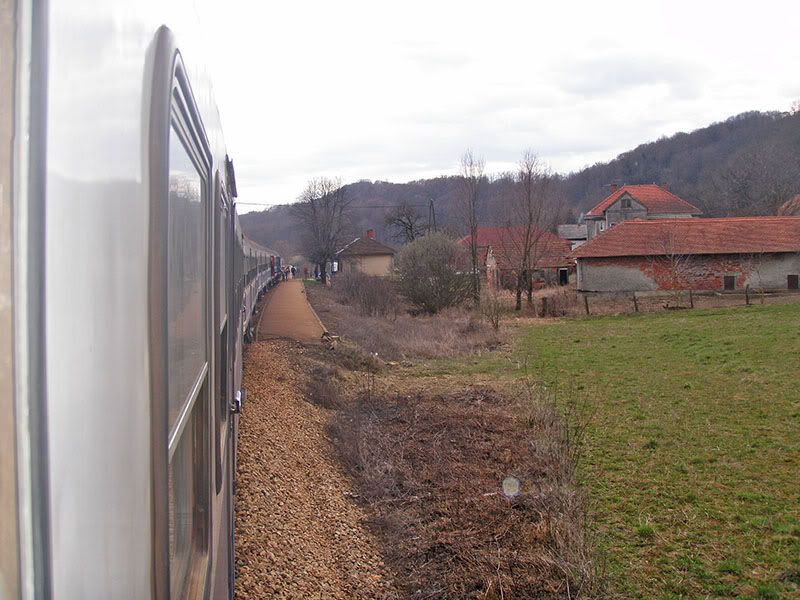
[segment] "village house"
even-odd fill
[[[490,288],[515,287],[517,272],[520,268],[526,227],[495,227],[479,228],[477,232],[478,259],[481,270]],[[575,271],[575,261],[570,257],[571,245],[569,241],[560,238],[549,232],[534,229],[532,233],[531,255],[530,262],[533,273],[533,281],[540,284],[558,283],[565,286]],[[471,236],[467,236],[458,241],[463,247],[470,247]]]
[[[361,272],[369,275],[388,276],[392,273],[394,249],[374,240],[374,230],[369,229],[364,237],[356,238],[336,253],[336,259],[338,263],[338,272]]]
[[[599,234],[610,229],[620,222],[636,219],[660,220],[665,219],[690,218],[700,216],[701,210],[668,191],[667,186],[649,185],[626,185],[618,189],[615,183],[610,195],[591,209],[584,217],[587,230],[587,239],[590,240]]]
[[[757,290],[797,290],[800,271],[800,216],[697,219],[642,220],[625,221],[573,251],[572,256],[577,260],[577,290],[583,292],[655,292],[679,289],[688,290],[741,290],[747,287]]]
[[[557,230],[558,237],[569,241],[573,250],[587,242],[587,224],[561,224],[563,225],[558,225]]]

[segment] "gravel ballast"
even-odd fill
[[[299,343],[287,341],[270,341],[251,344],[245,355],[244,374],[247,401],[240,418],[236,507],[236,598],[323,598],[327,599],[376,598],[388,599],[397,597],[377,542],[365,526],[365,515],[355,501],[351,481],[338,464],[324,430],[330,412],[307,402],[303,399],[301,375],[293,373],[286,356],[303,352]]]

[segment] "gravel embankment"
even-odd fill
[[[245,384],[248,398],[240,421],[236,513],[236,597],[242,599],[275,598],[321,599],[396,598],[389,571],[383,562],[378,544],[364,524],[365,515],[352,498],[351,482],[338,464],[324,431],[329,412],[307,402],[302,397],[302,383],[292,370],[286,356],[303,351],[294,341],[255,342],[248,348],[245,358]]]

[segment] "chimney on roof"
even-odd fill
[[[612,182],[611,187],[612,194],[616,192],[618,188],[617,184]]]
[[[366,233],[366,237],[369,239],[374,240],[374,231],[373,229],[369,229]]]
[[[661,187],[666,191],[669,191],[669,184],[667,183],[662,183]]]

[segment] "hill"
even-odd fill
[[[605,163],[598,163],[575,173],[554,175],[553,193],[557,193],[564,208],[563,222],[571,222],[607,195],[611,184],[668,183],[674,193],[701,208],[705,217],[758,215],[773,215],[781,204],[800,191],[800,113],[748,112],[688,133],[680,133],[641,145]],[[396,206],[406,204],[418,212],[424,222],[428,222],[430,203],[434,205],[437,225],[461,234],[463,228],[455,202],[458,191],[458,177],[439,177],[403,184],[364,180],[345,186],[353,205],[352,236],[361,235],[368,229],[374,229],[378,240],[389,245],[398,245],[384,221],[387,214]],[[299,252],[299,232],[286,206],[275,206],[261,212],[246,213],[241,219],[242,226],[250,237],[287,255]],[[486,225],[502,223],[502,216],[497,214],[498,200],[511,184],[508,174],[498,174],[487,177],[478,219]]]

